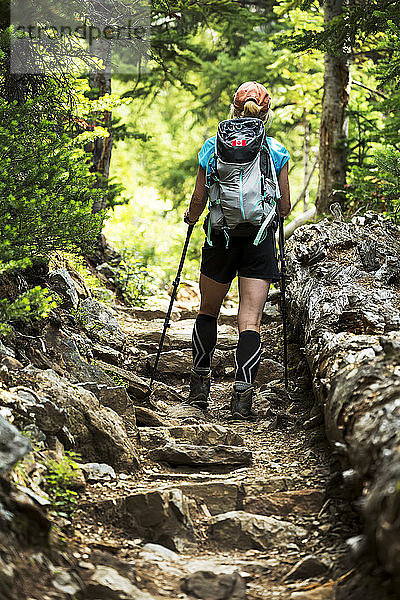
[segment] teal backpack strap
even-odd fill
[[[227,227],[223,227],[222,231],[223,231],[225,237],[226,243],[226,244],[225,248],[228,249],[230,238]]]
[[[271,211],[262,224],[254,240],[253,244],[257,245],[266,238],[266,232],[267,228],[275,216],[275,210],[271,210]],[[275,185],[275,197],[278,201],[281,197],[280,190],[278,180],[270,149],[266,145],[265,148],[269,157],[269,158],[273,180]],[[276,202],[274,202],[275,206],[276,208]]]
[[[271,211],[262,224],[254,240],[253,244],[256,246],[260,244],[265,239],[268,227],[275,216],[275,210],[271,210]]]
[[[270,162],[273,180],[275,185],[275,196],[278,201],[281,197],[281,195],[278,181],[277,177],[274,163],[272,158],[271,151],[268,152],[269,156]]]
[[[209,173],[209,167],[211,159],[215,158],[215,154],[211,153],[209,158],[207,162],[206,169],[206,187],[210,188],[211,173]]]
[[[210,215],[208,215],[207,232],[207,237],[206,235],[207,242],[212,248],[213,244],[211,238],[211,220]]]

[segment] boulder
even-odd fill
[[[99,406],[99,401],[91,392],[79,386],[74,386],[67,380],[50,369],[40,370],[30,366],[18,372],[21,382],[28,383],[39,395],[52,401],[57,406],[66,410],[66,425],[74,440],[73,449],[81,453],[86,460],[97,462],[101,461],[111,465],[115,468],[131,470],[137,466],[138,462],[137,454],[133,439],[129,438],[123,421],[119,415],[110,408]]]
[[[212,418],[201,409],[193,405],[189,405],[185,401],[174,406],[170,406],[166,409],[166,413],[169,418],[175,423],[188,424],[192,425],[204,422],[211,422]]]
[[[251,462],[252,454],[248,449],[242,446],[232,446],[222,445],[214,446],[198,445],[170,442],[161,448],[157,448],[149,451],[149,458],[154,461],[159,462],[165,462],[176,465],[200,466],[205,467],[232,466],[247,465]]]
[[[82,586],[80,580],[68,569],[60,567],[57,567],[56,571],[51,581],[52,586],[59,592],[63,594],[66,594],[69,600],[77,600],[82,597]]]
[[[9,390],[0,390],[0,401],[4,408],[7,408],[20,424],[25,428],[30,424],[36,425],[38,429],[48,434],[53,434],[59,432],[64,426],[66,422],[66,414],[65,410],[61,409],[49,400],[36,394],[33,390],[23,387],[16,387]]]
[[[292,523],[266,516],[252,514],[242,511],[232,511],[212,517],[209,522],[209,531],[210,535],[216,542],[220,548],[228,549],[236,548],[240,550],[247,550],[252,548],[266,550],[273,548],[286,548],[288,543],[294,543],[306,537],[307,533],[303,528],[295,526]]]
[[[110,365],[102,361],[97,361],[97,365],[106,372],[110,374],[110,376],[126,382],[127,384],[127,392],[140,400],[148,396],[149,390],[149,386],[147,382],[133,372],[129,370],[118,367],[114,365]]]
[[[308,516],[317,514],[321,508],[326,492],[322,489],[303,489],[301,490],[295,490],[285,491],[268,494],[246,495],[244,506],[245,510],[252,513],[267,515],[281,515],[286,516],[289,514],[306,515]]]
[[[5,345],[4,345],[2,341],[0,341],[0,357],[6,357],[6,356],[14,358],[16,357],[15,355],[15,351],[11,348],[10,348]]]
[[[120,415],[124,415],[131,403],[131,401],[127,393],[125,386],[116,386],[118,385],[111,386],[104,384],[100,384],[93,382],[85,382],[78,385],[90,391],[98,398],[100,405],[109,407]]]
[[[284,376],[284,368],[283,364],[279,363],[274,360],[262,357],[256,379],[257,383],[261,385],[271,381],[277,380],[281,380]]]
[[[23,368],[23,364],[15,358],[11,356],[5,356],[1,359],[0,364],[5,367],[9,370],[17,370]]]
[[[81,469],[84,473],[86,478],[88,482],[99,481],[109,481],[116,478],[116,474],[114,470],[110,465],[103,463],[87,463],[79,465]]]
[[[213,481],[209,482],[205,482],[181,484],[175,485],[176,488],[182,491],[182,493],[188,497],[195,499],[199,506],[205,504],[211,515],[215,515],[231,511],[235,511],[242,508],[243,498],[243,493],[240,485],[234,482]]]
[[[113,386],[114,382],[97,364],[88,362],[81,354],[78,348],[76,341],[64,332],[53,327],[47,327],[44,338],[45,344],[52,361],[57,367],[61,367],[62,371],[73,383],[90,382],[102,383],[103,384]]]
[[[63,305],[76,309],[79,303],[79,299],[74,280],[71,277],[66,268],[60,268],[49,273],[48,277],[49,283],[49,287],[60,295],[63,300]]]
[[[195,540],[192,521],[190,517],[187,497],[178,489],[156,489],[151,491],[146,491],[125,496],[121,496],[114,499],[99,501],[87,507],[96,511],[96,519],[98,520],[101,514],[102,521],[122,528],[132,536],[141,537],[146,541],[160,544],[174,551],[182,551],[193,547]]]
[[[160,416],[159,414],[152,410],[148,408],[138,406],[134,406],[137,423],[142,426],[142,431],[150,429],[157,428],[165,427],[169,421],[167,417]],[[143,426],[149,426],[144,428]]]
[[[18,390],[17,395],[21,400],[21,404],[24,408],[26,412],[34,417],[34,422],[40,430],[47,434],[54,434],[61,430],[66,423],[66,413],[65,409],[59,408],[55,403],[48,399],[33,394],[23,390]]]
[[[195,319],[186,319],[184,320],[171,323],[164,341],[164,350],[178,350],[191,348],[192,333]],[[139,348],[143,348],[148,350],[149,346],[156,351],[162,334],[164,321],[160,319],[152,322],[147,330],[141,333],[140,340],[136,341]],[[236,329],[228,325],[220,325],[218,331],[217,348],[227,350],[235,348],[237,344],[238,336]]]
[[[297,581],[325,575],[329,569],[329,566],[325,562],[314,556],[308,555],[297,562],[284,577],[283,581]]]
[[[261,320],[262,324],[266,324],[279,323],[281,322],[282,318],[278,305],[271,305],[268,301],[264,307]]]
[[[121,363],[123,357],[121,352],[109,346],[103,345],[96,342],[92,344],[92,350],[94,355],[98,358],[106,362],[111,364],[118,365]]]
[[[177,562],[181,561],[181,557],[175,552],[166,547],[159,544],[150,543],[146,543],[143,547],[141,553],[142,557],[146,553],[153,556],[155,555],[158,559],[162,558],[168,561]]]
[[[255,478],[251,481],[245,481],[243,485],[246,497],[257,497],[275,492],[287,491],[288,487],[288,479],[282,476],[278,476],[276,477],[269,477],[268,479],[258,478],[260,479]]]
[[[179,403],[183,401],[183,397],[180,390],[178,390],[171,386],[159,381],[154,381],[152,391],[153,389],[152,395],[159,400],[170,402],[179,402]]]
[[[175,376],[189,375],[193,365],[192,350],[190,349],[186,349],[182,350],[173,350],[162,353],[158,364],[157,371],[164,374],[171,374]],[[221,351],[217,349],[214,353],[212,370],[218,372],[225,365],[226,359],[225,354]],[[151,372],[154,367],[156,353],[148,355],[147,360],[148,370]]]
[[[99,600],[133,600],[154,600],[153,596],[146,592],[141,590],[130,581],[130,579],[119,574],[117,570],[111,567],[102,565],[98,565],[86,581],[85,592],[85,598]]]
[[[92,448],[90,451],[86,450],[86,456],[100,459],[116,468],[131,470],[138,466],[138,458],[136,449],[133,443],[132,436],[128,436],[124,422],[119,415],[109,408],[104,408],[96,411],[87,411],[86,416],[86,421],[92,440]]]
[[[81,302],[79,309],[79,315],[84,328],[90,337],[114,348],[121,350],[125,344],[126,338],[120,327],[116,318],[116,313],[106,305],[92,298],[87,298]]]
[[[29,439],[21,434],[16,427],[15,427],[0,415],[0,474],[3,474],[10,470],[18,460],[22,459],[26,454],[32,450],[32,447]]]
[[[185,578],[182,584],[182,590],[191,596],[203,600],[246,600],[246,585],[244,579],[237,572],[230,574],[219,574],[207,571],[198,571],[191,574]]]
[[[241,436],[220,425],[214,424],[199,424],[197,425],[187,425],[167,427],[149,427],[141,428],[140,433],[140,441],[143,446],[150,449],[157,448],[173,441],[177,440],[195,445],[220,445],[243,446],[244,442]]]

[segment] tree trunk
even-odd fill
[[[325,53],[324,88],[320,128],[319,169],[319,184],[316,203],[318,215],[327,212],[330,203],[339,201],[342,205],[344,197],[343,192],[346,179],[347,145],[348,123],[346,116],[346,110],[349,98],[350,84],[349,66],[350,64],[348,48],[341,48],[335,55],[328,52]],[[324,20],[326,25],[336,16],[341,15],[345,4],[345,0],[324,0]]]
[[[304,172],[303,177],[303,189],[305,189],[303,203],[303,212],[306,212],[308,208],[309,196],[308,181],[309,183],[309,169],[310,147],[310,141],[311,127],[310,123],[308,119],[308,113],[305,109],[304,114],[304,130],[303,153],[303,168]]]
[[[112,138],[110,128],[112,113],[109,111],[104,111],[101,115],[101,125],[105,128],[109,130],[110,134],[107,138],[96,138],[89,148],[93,155],[92,161],[93,163],[91,170],[99,175],[97,184],[101,189],[105,184],[105,178],[108,179],[111,159],[112,143]],[[104,70],[100,71],[92,72],[89,77],[89,84],[92,90],[96,90],[96,97],[100,97],[111,93],[111,46],[109,41],[102,38],[92,41],[91,53],[102,60],[104,65]],[[101,200],[94,203],[93,208],[93,212],[99,212],[106,209],[107,195],[105,194]]]
[[[288,282],[287,291],[289,322],[292,335],[300,339],[310,368],[316,400],[324,413],[327,436],[344,455],[342,484],[351,480],[353,495],[359,496],[365,529],[369,541],[388,572],[398,574],[400,566],[400,380],[400,229],[373,212],[362,217],[354,217],[351,223],[336,220],[330,223],[326,220],[298,229],[287,244],[287,262]]]

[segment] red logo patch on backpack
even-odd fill
[[[232,146],[237,147],[242,146],[246,146],[246,140],[244,139],[237,139],[232,141]]]

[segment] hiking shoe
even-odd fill
[[[231,419],[236,420],[254,420],[255,416],[254,412],[251,411],[252,405],[252,401],[254,392],[254,388],[252,385],[248,384],[244,390],[242,386],[237,386],[236,383],[233,389],[230,407],[232,416],[231,415]]]
[[[190,389],[189,396],[187,400],[187,403],[202,409],[206,409],[208,405],[208,398],[210,389],[211,377],[211,371],[207,369],[201,370],[196,370],[192,369],[190,377]]]

